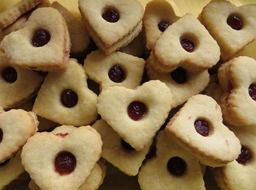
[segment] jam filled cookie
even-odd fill
[[[224,0],[213,0],[204,8],[200,16],[202,22],[211,34],[216,40],[221,48],[221,56],[222,60],[227,60],[231,58],[240,50],[249,43],[254,40],[255,36],[256,24],[256,5],[246,5],[239,7],[237,7],[228,1]]]
[[[203,25],[191,14],[187,14],[167,28],[157,41],[154,48],[151,53],[148,63],[156,70],[167,73],[174,70],[178,67],[182,67],[192,72],[199,72],[205,70],[214,66],[218,62],[220,55],[220,51],[219,47],[217,43],[211,36]]]
[[[222,166],[236,159],[240,152],[240,148],[241,148],[239,140],[222,122],[222,116],[221,109],[214,99],[208,96],[204,95],[196,95],[191,97],[187,102],[180,110],[170,121],[167,126],[166,131],[173,135],[174,138],[185,148],[189,150],[195,156],[199,159],[202,164],[208,165],[214,167]]]
[[[0,45],[0,49],[4,52],[11,63],[21,67],[25,67],[33,69],[50,71],[62,69],[67,66],[70,48],[70,40],[68,30],[65,21],[60,13],[56,10],[52,8],[37,8],[31,15],[23,28],[17,31],[13,32],[6,36],[5,36]]]
[[[101,89],[111,86],[118,85],[123,86],[129,88],[134,88],[140,85],[140,84],[144,70],[145,61],[143,59],[129,55],[125,53],[119,52],[115,52],[109,55],[105,55],[105,54],[98,50],[93,52],[87,56],[84,62],[84,66],[85,70],[89,77],[91,79],[95,81],[100,84]]]
[[[129,144],[138,151],[143,150],[152,140],[154,136],[164,122],[167,117],[170,110],[172,106],[172,95],[168,87],[163,83],[157,80],[154,80],[147,82],[135,89],[130,89],[120,86],[113,86],[106,89],[102,91],[98,98],[97,109],[98,107],[98,112],[101,116],[118,134],[123,140]]]
[[[77,63],[75,59],[70,59],[67,69],[65,71],[56,73],[49,73],[46,78],[39,91],[35,103],[33,107],[33,111],[42,117],[60,124],[74,125],[77,126],[90,124],[92,122],[97,119],[97,111],[96,109],[97,97],[87,86],[87,77],[82,66]]]
[[[79,0],[79,7],[87,28],[91,36],[99,48],[107,54],[109,54],[125,46],[135,38],[140,32],[142,27],[143,8],[138,0],[127,0],[123,1],[109,0]]]
[[[247,45],[240,51],[238,53],[236,56],[246,56],[251,57],[255,59],[256,59],[255,48],[256,50],[256,38],[255,40]]]
[[[99,159],[100,158],[102,143],[100,136],[94,129],[89,126],[83,126],[78,128],[71,126],[60,126],[50,133],[48,132],[37,133],[29,139],[23,148],[21,156],[24,167],[36,184],[42,189],[55,190],[59,189],[66,190],[77,190],[89,176],[94,166]]]
[[[121,171],[130,176],[136,176],[138,173],[139,169],[149,150],[151,143],[148,144],[143,150],[139,151],[137,151],[133,148],[127,143],[119,137],[117,133],[103,120],[98,120],[93,126],[100,134],[103,142],[102,155],[103,158],[115,166]]]
[[[154,46],[157,40],[166,29],[173,23],[180,18],[176,16],[176,15],[172,6],[168,1],[164,0],[154,0],[149,2],[146,6],[144,15],[143,20],[143,24],[145,29],[146,45],[147,49],[153,49]]]
[[[21,109],[15,110],[14,109],[9,111],[5,112],[1,109],[0,116],[0,124],[1,122],[0,131],[0,163],[2,163],[8,159],[20,149],[26,142],[29,138],[30,137],[35,134],[37,130],[38,122],[36,116],[33,112],[27,112]]]
[[[161,131],[157,137],[156,152],[156,157],[149,160],[143,165],[139,173],[138,179],[141,189],[146,190],[170,190],[183,189],[181,190],[190,189],[205,190],[202,171],[198,160],[194,157],[188,152],[181,147],[172,139],[169,136],[165,131]]]

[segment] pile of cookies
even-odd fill
[[[194,189],[205,190],[204,172],[209,168],[221,190],[256,189],[254,179],[256,168],[255,158],[256,154],[256,120],[254,116],[256,109],[256,61],[247,53],[256,38],[256,4],[237,7],[227,0],[213,0],[204,7],[198,18],[189,13],[179,17],[167,0],[153,0],[146,5],[145,10],[138,0],[79,0],[80,17],[71,13],[58,2],[50,3],[46,0],[23,0],[6,10],[0,14],[0,108],[0,189],[3,189],[25,172],[30,176],[29,190],[95,190],[101,187],[106,175],[106,161],[128,176],[136,176],[141,189],[146,190]]]

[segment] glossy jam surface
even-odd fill
[[[3,69],[1,75],[2,73],[2,77],[6,82],[10,83],[14,83],[17,79],[17,74],[16,70],[12,67],[7,67]]]
[[[194,42],[186,38],[182,38],[181,40],[180,38],[180,43],[184,50],[186,50],[186,51],[191,53],[192,52],[194,51],[195,47],[195,46]]]
[[[61,175],[67,175],[71,173],[75,170],[76,166],[76,160],[75,156],[71,153],[66,151],[63,151],[59,153],[58,154],[55,158],[55,171]]]
[[[181,67],[178,67],[178,68],[171,72],[170,74],[172,78],[176,83],[181,84],[185,84],[183,83],[187,82],[188,78],[187,71]]]
[[[186,162],[181,158],[179,157],[173,157],[170,159],[169,160],[167,164],[167,168],[170,174],[174,175],[175,176],[181,176],[186,172],[187,168]]]
[[[66,90],[62,91],[61,96],[61,101],[64,106],[69,108],[73,107],[77,104],[78,100],[78,96],[77,95],[73,90],[69,89],[64,89]]]
[[[109,77],[113,82],[120,83],[124,81],[126,77],[126,74],[122,67],[118,64],[116,64],[112,66],[109,70],[108,75]]]
[[[130,118],[136,121],[140,120],[141,119],[145,116],[148,111],[148,110],[145,104],[141,102],[137,101],[135,101],[131,103],[130,104],[128,107],[127,111]]]
[[[239,163],[245,165],[252,159],[252,154],[250,150],[245,146],[242,146],[241,149],[241,151],[237,159],[235,160]]]
[[[227,24],[232,28],[235,30],[241,30],[243,27],[243,22],[241,17],[237,15],[233,14],[231,14],[227,19]]]
[[[3,138],[3,132],[1,128],[0,129],[0,144],[2,142]]]
[[[199,119],[194,122],[194,126],[197,132],[198,133],[203,136],[208,136],[210,131],[209,123],[205,120],[201,119]]]
[[[165,20],[163,20],[159,22],[158,25],[158,29],[162,32],[164,32],[169,26],[170,24],[171,23]]]
[[[41,47],[45,45],[50,41],[51,37],[50,33],[46,30],[42,29],[39,29],[35,31],[32,38],[32,45],[35,47]]]
[[[122,146],[124,150],[129,151],[134,151],[135,149],[129,144],[123,140],[121,140],[121,146]]]
[[[108,22],[113,23],[117,22],[120,18],[119,12],[114,8],[108,7],[110,8],[106,8],[102,15],[103,19],[104,19]]]
[[[256,84],[251,84],[248,89],[248,92],[251,98],[255,101],[256,101]]]

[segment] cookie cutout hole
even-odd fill
[[[61,96],[61,103],[66,107],[71,108],[75,106],[78,102],[78,95],[73,90],[69,89],[66,89],[62,91]]]
[[[119,12],[116,8],[112,7],[106,7],[103,12],[102,14],[102,18],[108,22],[112,23],[116,23],[120,18],[120,16]]]
[[[190,53],[192,53],[196,48],[196,38],[192,35],[194,34],[187,34],[183,35],[180,39],[180,44],[184,50]]]
[[[243,20],[241,16],[237,14],[233,14],[235,13],[231,14],[230,14],[227,19],[226,21],[227,23],[232,29],[237,30],[241,30],[243,27]]]
[[[171,23],[169,21],[165,20],[161,20],[158,24],[158,29],[162,32],[163,32],[169,27]]]
[[[256,101],[256,84],[251,84],[248,89],[248,92],[251,98],[255,101]]]
[[[71,173],[75,170],[76,166],[76,160],[75,156],[71,153],[66,151],[61,151],[63,152],[59,152],[55,158],[55,163],[54,161],[55,167],[55,171],[61,175],[67,175]]]
[[[2,73],[2,77],[6,82],[10,83],[14,83],[17,79],[17,71],[12,67],[7,67],[3,69],[1,75]]]
[[[1,128],[0,129],[0,144],[2,142],[3,138],[3,132]]]
[[[109,77],[113,82],[120,83],[124,81],[126,77],[126,73],[124,69],[120,66],[122,65],[116,64],[112,66],[109,70],[108,75]]]
[[[170,159],[169,160],[167,164],[167,168],[170,174],[176,176],[181,176],[185,174],[183,173],[185,173],[187,169],[187,165],[186,163],[182,158],[178,157],[173,157]]]
[[[252,160],[252,154],[250,149],[245,146],[242,146],[241,149],[241,151],[237,159],[235,160],[240,164],[245,165]]]
[[[32,45],[35,47],[41,47],[45,45],[50,41],[51,37],[50,33],[47,30],[43,29],[38,29],[35,31],[34,32],[32,39]]]
[[[210,135],[210,124],[207,120],[203,119],[198,119],[194,122],[194,126],[197,133],[205,137]]]
[[[131,152],[135,150],[132,146],[123,140],[120,141],[122,142],[120,142],[123,149],[129,152]]]
[[[128,114],[130,118],[136,121],[140,120],[146,115],[148,111],[147,106],[143,103],[139,101],[135,101],[130,103],[127,109]]]
[[[178,68],[171,72],[170,75],[173,80],[177,83],[179,84],[183,84],[187,82],[188,78],[188,75],[186,70],[181,67],[178,67]]]

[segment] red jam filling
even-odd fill
[[[163,20],[158,23],[158,27],[161,32],[163,32],[169,27],[170,23],[167,21]]]
[[[126,77],[126,73],[125,72],[120,65],[116,64],[112,66],[109,70],[108,75],[109,77],[113,82],[120,83],[124,81]]]
[[[50,33],[46,30],[42,29],[39,29],[35,31],[32,38],[32,45],[35,47],[41,47],[45,45],[50,41],[51,37]]]
[[[143,118],[147,112],[148,111],[146,105],[144,103],[137,101],[135,101],[131,103],[130,104],[128,107],[127,111],[130,118],[136,121],[137,121]]]
[[[185,38],[182,38],[180,41],[180,43],[184,50],[186,50],[186,51],[191,53],[192,52],[193,52],[195,48],[195,43],[194,45],[193,41],[190,40]]]
[[[231,14],[227,19],[227,24],[232,28],[235,30],[241,30],[243,27],[243,22],[241,18],[237,15]]]
[[[243,146],[241,147],[241,151],[237,159],[235,160],[239,163],[245,165],[252,159],[252,154],[251,152],[247,147]]]
[[[105,10],[102,15],[103,19],[104,19],[108,22],[113,23],[117,22],[120,18],[119,12],[115,9],[113,8],[109,8],[105,9]]]
[[[249,94],[251,98],[255,101],[256,101],[256,84],[251,84],[248,89]]]
[[[210,129],[209,126],[208,122],[205,120],[199,119],[195,121],[194,124],[195,128],[197,132],[198,133],[203,136],[208,136],[209,134]]]
[[[61,175],[67,175],[73,172],[76,167],[76,160],[75,156],[71,153],[66,151],[63,151],[59,153],[58,154],[55,158],[55,171],[59,173]]]
[[[16,70],[12,67],[5,67],[7,68],[3,69],[2,73],[2,77],[6,82],[10,83],[14,83],[17,79],[17,74]]]
[[[176,176],[181,176],[185,173],[187,169],[187,165],[185,161],[182,158],[178,157],[173,157],[170,159],[169,160],[167,164],[167,168],[170,174]]]
[[[78,100],[78,96],[77,95],[74,91],[70,89],[65,89],[67,90],[62,91],[61,96],[61,101],[64,106],[69,108],[73,107],[77,104]]]

